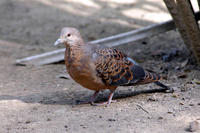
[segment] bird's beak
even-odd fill
[[[63,43],[64,41],[64,40],[59,38],[59,39],[56,40],[54,44],[54,46],[56,46]]]

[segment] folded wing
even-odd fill
[[[132,59],[126,56],[126,55],[119,51],[115,49],[109,48],[104,48],[106,49],[101,49],[96,51],[96,55],[97,55],[95,66],[96,66],[97,75],[102,78],[102,79],[106,84],[116,86],[127,86],[140,84],[144,84],[152,82],[154,82],[160,79],[160,76],[156,74],[146,71],[140,66]]]

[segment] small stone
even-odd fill
[[[147,101],[158,101],[158,100],[154,94],[153,96],[148,98]]]
[[[86,126],[81,124],[80,126],[83,128],[88,128]]]
[[[28,124],[31,123],[31,122],[32,121],[28,120],[24,123]]]
[[[146,118],[151,119],[151,117],[149,116]]]
[[[169,114],[173,114],[174,113],[170,111],[166,112]]]
[[[159,119],[157,120],[160,120],[164,118],[161,116],[157,118]]]
[[[179,105],[184,105],[184,103],[182,102],[180,102]]]
[[[51,121],[51,119],[49,118],[47,118],[47,121]]]
[[[68,128],[68,126],[66,125],[63,127]]]
[[[183,87],[180,88],[181,92],[186,92],[188,89],[189,88]]]
[[[87,128],[85,125],[81,124],[80,126],[83,128]]]
[[[116,120],[111,118],[109,119],[107,120],[109,121],[116,121]]]
[[[172,96],[173,98],[177,98],[178,96],[177,95],[173,93]]]
[[[69,79],[70,79],[70,76],[67,74],[61,74],[57,76],[58,78]],[[59,85],[60,84],[57,84],[57,88]]]
[[[200,125],[198,121],[195,121],[191,122],[189,126],[188,131],[192,132],[196,132],[196,131],[200,130]]]
[[[194,106],[194,104],[192,103],[190,103],[189,106]]]
[[[184,73],[180,73],[176,75],[178,76],[176,77],[181,78],[186,78],[188,76]]]
[[[145,45],[148,43],[146,41],[142,41],[142,44]]]

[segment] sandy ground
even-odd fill
[[[124,46],[118,47],[136,60],[144,67],[168,76],[168,80],[163,80],[164,83],[175,89],[174,94],[162,93],[141,93],[140,90],[145,90],[159,88],[153,84],[133,87],[121,87],[115,92],[114,98],[118,102],[112,103],[109,107],[84,105],[76,105],[76,100],[85,100],[89,99],[93,92],[81,87],[72,80],[59,78],[58,75],[64,73],[65,68],[64,64],[54,64],[37,67],[31,66],[18,66],[14,64],[16,59],[56,49],[52,44],[57,39],[60,29],[65,26],[72,26],[80,29],[84,39],[88,41],[127,31],[155,23],[171,19],[161,0],[110,0],[109,2],[105,0],[99,0],[95,1],[89,0],[80,1],[74,0],[7,0],[1,0],[0,4],[0,100],[0,133],[63,133],[67,132],[72,133],[118,132],[129,133],[173,133],[171,132],[181,133],[188,132],[187,129],[190,122],[200,119],[200,85],[197,84],[200,79],[200,73],[198,68],[193,65],[185,65],[184,63],[188,58],[188,54],[184,45],[179,35],[176,31],[172,31]],[[174,50],[176,54],[168,61],[162,61],[163,54],[173,53]],[[99,95],[98,101],[106,100],[108,94],[107,90]]]

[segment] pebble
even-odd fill
[[[32,121],[28,120],[24,123],[28,124],[31,123],[31,122]]]
[[[187,75],[184,73],[180,73],[176,75],[178,76],[176,77],[181,78],[187,78]]]
[[[49,118],[47,118],[47,121],[51,121],[51,119]]]
[[[158,101],[158,100],[154,94],[153,96],[148,98],[147,100],[148,102],[151,101]]]
[[[172,94],[173,99],[174,98],[178,98],[178,95],[176,94]]]
[[[194,104],[192,103],[190,103],[189,106],[194,106]]]
[[[115,119],[109,118],[108,121],[117,121]]]
[[[193,132],[199,131],[200,129],[200,123],[198,121],[194,121],[192,122],[191,122],[189,126],[188,131]]]

